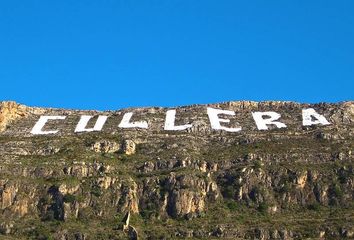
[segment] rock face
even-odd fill
[[[107,153],[112,153],[116,152],[120,149],[120,145],[117,143],[112,141],[102,140],[100,141],[95,142],[91,145],[91,149],[96,152]]]
[[[0,131],[3,131],[10,122],[22,117],[25,117],[27,112],[26,109],[26,107],[22,105],[20,105],[14,102],[1,102],[0,105]]]
[[[198,105],[176,108],[175,127],[192,123],[192,127],[179,131],[164,131],[166,108],[144,108],[105,112],[36,108],[28,107],[12,102],[0,102],[0,238],[13,239],[83,239],[163,239],[342,239],[354,237],[354,171],[353,167],[354,131],[354,102],[331,104],[324,103],[308,105],[291,102],[258,102],[242,101],[205,105]],[[282,115],[279,121],[286,124],[287,128],[277,128],[270,126],[268,130],[259,131],[251,114],[257,111],[261,112],[274,111]],[[238,132],[212,129],[206,107],[234,111],[235,115],[220,115],[222,126],[243,128]],[[75,133],[75,128],[82,115],[93,116],[86,128],[93,128],[98,115],[109,116],[101,131]],[[43,130],[58,130],[57,134],[35,135],[29,133],[41,115],[52,116],[67,116],[63,121],[49,121]],[[303,126],[301,111],[312,107],[331,123],[326,125]],[[118,128],[123,116],[128,112],[134,112],[130,122],[146,121],[148,128]]]
[[[123,145],[123,152],[128,155],[131,155],[135,153],[136,149],[136,145],[134,141],[130,140],[124,140]]]

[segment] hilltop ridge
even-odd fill
[[[172,108],[153,107],[124,109],[113,111],[75,110],[30,107],[12,102],[0,102],[0,239],[66,239],[70,240],[107,239],[288,239],[320,238],[333,239],[354,238],[354,172],[353,168],[354,130],[354,102],[306,104],[291,102],[271,101],[263,102],[238,101],[213,104],[184,106]]]
[[[279,113],[285,124],[288,123],[290,127],[294,126],[297,130],[301,124],[295,125],[301,115],[303,109],[313,108],[325,115],[323,116],[330,119],[334,125],[351,123],[354,115],[354,105],[352,101],[332,104],[323,103],[315,104],[302,104],[294,102],[270,101],[261,102],[243,101],[237,101],[235,102],[227,102],[215,104],[197,105],[186,106],[171,108],[152,107],[140,108],[130,108],[112,111],[78,110],[71,110],[51,108],[28,107],[14,102],[0,102],[0,134],[19,134],[28,135],[29,131],[25,128],[33,127],[40,115],[58,115],[68,117],[63,121],[56,122],[56,124],[65,130],[59,133],[66,134],[70,134],[70,131],[79,121],[80,116],[85,115],[93,116],[103,115],[109,117],[108,121],[103,123],[107,126],[103,127],[103,131],[108,129],[115,132],[114,124],[118,125],[125,113],[130,112],[133,119],[142,119],[139,121],[145,121],[148,126],[153,125],[150,129],[156,131],[161,130],[164,123],[167,111],[173,109],[177,111],[174,117],[178,122],[191,123],[196,122],[196,125],[202,125],[206,127],[210,121],[207,116],[207,108],[214,108],[219,110],[232,111],[234,116],[226,116],[231,121],[230,125],[243,121],[250,127],[246,131],[252,131],[256,129],[251,125],[253,112],[262,111],[260,112],[271,111]],[[11,122],[15,124],[11,131],[6,131],[6,128]],[[224,114],[229,115],[230,113],[222,112],[218,114]],[[15,121],[20,119],[24,119],[24,121]],[[94,119],[88,121],[94,122]]]

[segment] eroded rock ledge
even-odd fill
[[[353,116],[353,102],[334,104],[302,104],[290,102],[233,102],[177,108],[179,115],[176,124],[196,123],[193,127],[180,132],[163,131],[166,109],[158,108],[131,109],[104,113],[113,116],[119,121],[107,121],[107,131],[74,134],[74,129],[81,115],[99,115],[103,112],[31,108],[13,103],[1,102],[0,123],[3,130],[0,136],[0,235],[9,239],[135,239],[272,239],[289,239],[320,238],[329,239],[354,238],[354,219]],[[245,129],[244,133],[232,133],[212,130],[205,114],[206,106],[235,111],[235,118],[230,118],[231,125],[240,121]],[[48,125],[49,128],[61,128],[61,133],[51,136],[34,136],[27,133],[42,114],[49,115],[68,115],[67,122],[61,125]],[[250,114],[253,111],[271,111],[280,112],[287,128],[258,131]],[[138,114],[136,120],[146,119],[153,126],[150,130],[132,129],[124,130],[116,128],[124,114],[132,111]],[[301,126],[301,108],[314,108],[330,121],[331,125]],[[129,222],[124,221],[125,227],[120,225],[128,212]]]

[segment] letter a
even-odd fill
[[[318,114],[313,108],[307,108],[309,109],[304,109],[302,110],[303,126],[309,126],[319,124],[324,125],[328,125],[330,124],[323,115]],[[313,120],[314,117],[317,120]]]
[[[83,115],[85,116],[81,116],[80,120],[76,127],[75,132],[88,132],[97,131],[101,131],[102,128],[108,117],[109,116],[100,116],[98,117],[96,122],[93,128],[86,128],[87,125],[89,121],[92,117],[93,116]]]

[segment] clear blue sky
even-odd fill
[[[132,106],[173,106],[234,100],[291,100],[303,102],[312,102],[353,100],[354,80],[354,0],[327,1],[323,0],[272,1],[204,0],[151,0],[145,1],[123,0],[61,0],[57,1],[39,0],[10,0],[0,2],[0,100],[14,100],[27,105],[89,109],[116,109]]]

